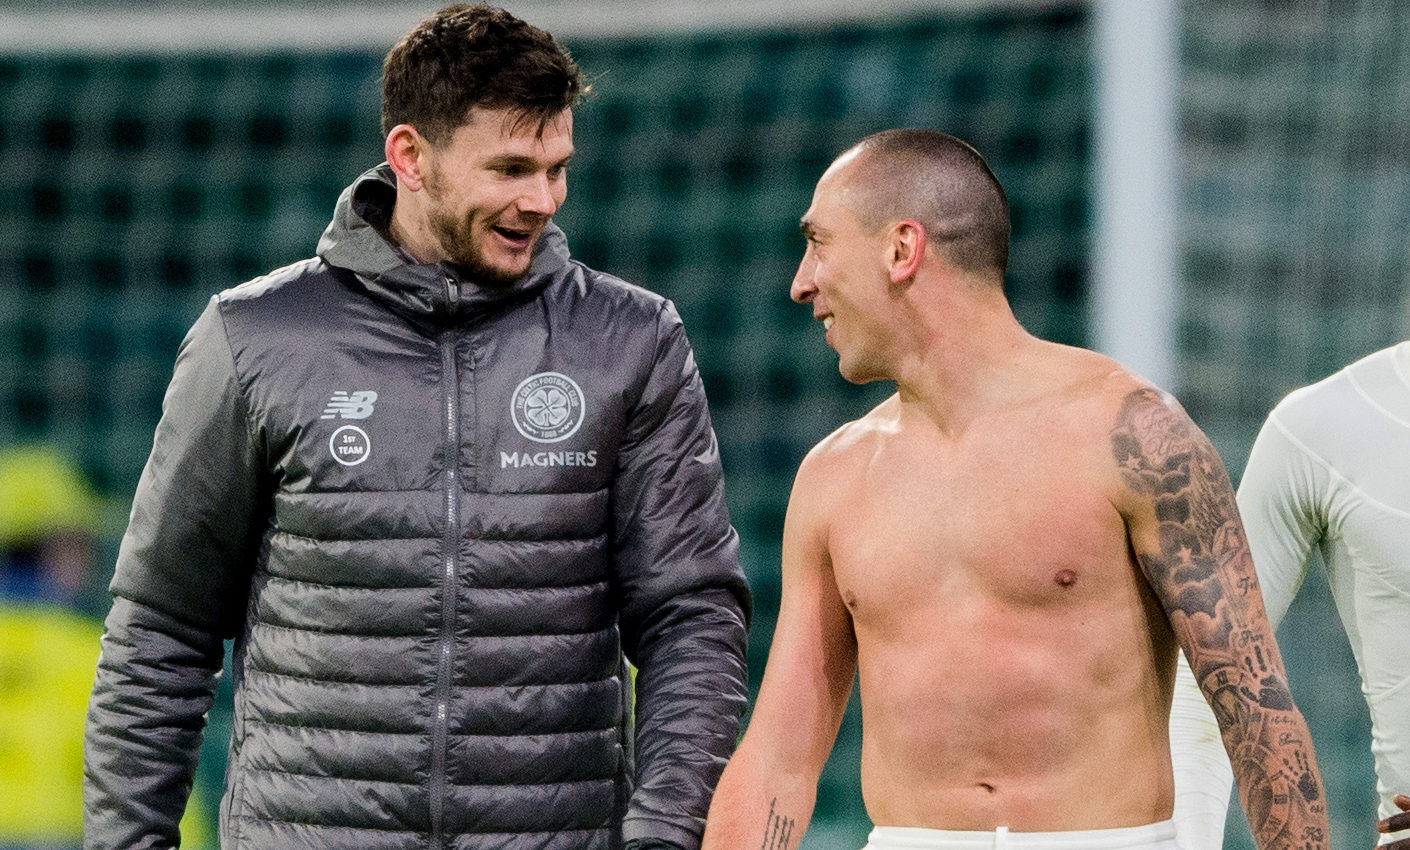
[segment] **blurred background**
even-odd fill
[[[777,549],[792,473],[808,447],[891,392],[846,384],[808,311],[786,296],[803,244],[796,225],[818,176],[836,154],[867,133],[893,126],[937,127],[973,142],[1009,190],[1014,223],[1009,292],[1019,318],[1038,336],[1108,351],[1174,391],[1219,448],[1236,482],[1259,423],[1284,393],[1406,336],[1410,206],[1410,5],[1392,0],[796,0],[786,3],[723,0],[508,0],[502,5],[560,37],[594,84],[578,113],[570,199],[558,217],[578,258],[673,298],[694,341],[719,433],[732,512],[758,602],[750,656],[754,687],[762,671],[778,602]],[[42,728],[12,719],[47,714],[61,688],[38,679],[52,668],[58,633],[74,635],[69,689],[79,718],[108,601],[103,591],[181,336],[212,293],[311,254],[341,188],[380,159],[378,72],[384,51],[437,4],[7,3],[0,17],[0,482],[0,606],[0,846],[74,840],[76,774],[59,771],[40,794],[32,750],[59,751],[74,722]],[[1280,635],[1296,698],[1311,723],[1330,799],[1336,847],[1372,846],[1375,803],[1368,723],[1353,663],[1321,574],[1311,574]],[[857,788],[859,729],[855,699],[825,774],[806,848],[858,848],[870,827]],[[209,846],[229,724],[227,691],[211,718],[187,846]],[[1235,806],[1226,847],[1253,846]]]

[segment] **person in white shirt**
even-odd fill
[[[1236,495],[1268,616],[1276,629],[1303,582],[1314,550],[1321,552],[1336,606],[1354,654],[1370,714],[1383,846],[1398,850],[1410,850],[1410,834],[1391,835],[1410,828],[1410,796],[1398,792],[1410,791],[1410,340],[1369,355],[1321,381],[1293,392],[1272,410],[1254,445]],[[1171,735],[1175,761],[1177,838],[1185,850],[1215,850],[1221,844],[1232,775],[1212,715],[1187,669],[1183,669],[1172,712]]]

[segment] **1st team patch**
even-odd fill
[[[370,456],[371,444],[367,433],[357,426],[345,425],[335,430],[329,439],[329,446],[333,459],[344,466],[353,466],[363,463]]]

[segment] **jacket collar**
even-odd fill
[[[331,266],[353,272],[373,296],[409,318],[452,322],[476,316],[495,306],[530,296],[547,285],[555,273],[568,265],[569,253],[563,231],[550,221],[539,240],[527,275],[506,287],[484,287],[468,276],[462,267],[452,263],[418,263],[390,242],[388,227],[396,194],[395,176],[389,166],[385,163],[364,173],[339,196],[333,218],[318,243],[317,254]]]

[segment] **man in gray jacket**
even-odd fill
[[[735,741],[746,695],[744,660],[748,595],[723,498],[720,461],[698,372],[678,316],[668,301],[573,261],[551,217],[563,200],[581,72],[553,38],[498,9],[453,6],[428,19],[388,53],[383,76],[386,161],[345,190],[315,256],[215,296],[183,342],[116,566],[112,607],[89,714],[86,749],[86,839],[89,849],[174,847],[226,639],[234,639],[235,714],[221,822],[223,848],[571,850],[697,848],[712,790]]]

